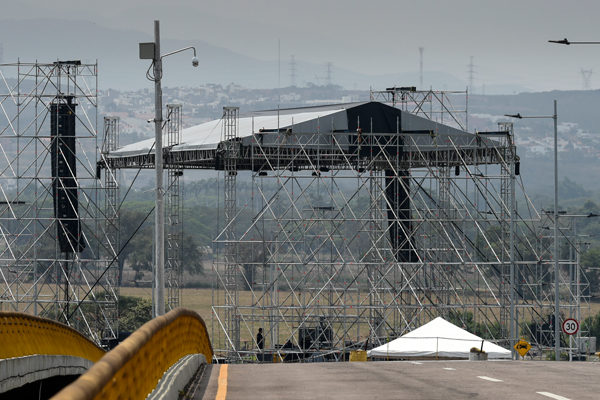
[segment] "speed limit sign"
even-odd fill
[[[564,321],[562,325],[562,330],[565,334],[569,335],[573,335],[577,333],[579,329],[579,324],[577,320],[570,318],[565,320]]]

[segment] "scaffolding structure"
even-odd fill
[[[463,130],[468,131],[468,91],[451,91],[423,90],[418,90],[414,87],[391,87],[384,90],[370,90],[370,100],[382,102],[398,108],[402,110],[440,123],[458,127]]]
[[[174,163],[170,162],[171,167],[167,171],[166,177],[167,181],[164,186],[166,189],[166,205],[165,210],[166,214],[166,256],[165,271],[167,294],[167,311],[179,307],[181,303],[181,297],[180,286],[182,278],[182,266],[181,264],[183,248],[183,197],[182,193],[183,187],[183,168]],[[179,104],[168,104],[167,109],[166,132],[166,144],[169,149],[181,142],[182,119],[182,106]]]
[[[104,207],[103,214],[105,225],[104,240],[103,247],[106,253],[106,257],[111,257],[110,261],[114,265],[108,264],[104,279],[111,284],[111,291],[103,292],[105,302],[104,311],[108,321],[112,321],[112,325],[118,327],[118,302],[110,301],[114,296],[118,298],[120,283],[120,279],[118,265],[118,257],[120,250],[120,209],[121,203],[119,177],[119,171],[107,168],[104,172],[104,185],[100,190],[104,195]],[[107,155],[119,147],[119,117],[104,116],[104,137],[102,143],[102,150],[100,155],[102,162],[105,162]],[[105,340],[114,339],[108,332],[101,337]],[[97,177],[101,176],[101,171],[97,169]],[[110,328],[111,324],[107,324],[106,328]],[[118,336],[118,329],[114,333]]]
[[[399,128],[393,134],[372,131],[373,121],[359,121],[355,146],[342,150],[347,133],[319,125],[300,140],[295,128],[275,129],[276,140],[265,146],[263,130],[253,130],[251,166],[240,166],[236,138],[227,127],[235,126],[226,110],[222,148],[224,180],[223,207],[216,239],[215,282],[213,293],[213,331],[211,337],[216,354],[232,361],[281,360],[290,361],[343,360],[351,349],[376,347],[421,325],[440,315],[509,349],[523,336],[530,338],[535,349],[530,353],[539,357],[554,347],[547,333],[554,308],[551,240],[543,232],[545,215],[538,212],[528,198],[519,175],[520,164],[513,138],[512,124],[500,123],[497,131],[473,133],[469,143],[458,143],[450,136],[437,137],[435,132],[406,132]],[[455,113],[448,92],[416,91],[412,88],[394,88],[372,94],[372,100],[388,96],[396,107],[438,122],[445,120],[466,130],[466,110]],[[563,229],[561,246],[570,249],[561,261],[561,307],[572,316],[586,305],[583,274],[575,256],[581,250]],[[252,196],[235,200],[235,178],[239,172],[251,174]],[[264,349],[259,349],[256,337],[259,328],[264,328]]]
[[[428,91],[396,87],[370,94],[374,102],[258,112],[244,118],[242,133],[238,108],[225,106],[222,119],[197,126],[181,144],[166,147],[163,157],[167,170],[216,169],[222,175],[221,198],[215,247],[211,340],[217,356],[239,362],[278,359],[288,361],[345,360],[349,350],[378,346],[440,316],[509,349],[521,336],[530,339],[534,347],[530,354],[541,357],[553,348],[554,287],[558,278],[561,314],[578,317],[588,305],[586,279],[577,259],[583,246],[566,224],[560,231],[560,277],[553,276],[553,240],[548,239],[548,215],[538,212],[526,195],[520,175],[520,164],[511,123],[499,123],[497,131],[468,133],[468,93]],[[149,140],[114,152],[107,160],[109,168],[153,168],[154,160]],[[251,192],[240,196],[238,182],[251,182]],[[264,348],[260,348],[255,336],[263,328]]]
[[[216,268],[216,276],[223,278],[219,283],[225,290],[217,292],[217,298],[216,303],[224,306],[223,315],[217,315],[218,321],[226,335],[226,340],[230,349],[238,349],[240,344],[240,322],[238,309],[239,303],[239,262],[238,243],[236,239],[235,224],[237,204],[236,195],[237,166],[236,162],[239,153],[238,128],[239,107],[223,107],[223,126],[222,137],[224,145],[223,154],[224,194],[223,208],[224,212],[223,245],[223,262],[214,264]],[[241,359],[236,351],[228,351],[228,359]]]
[[[103,181],[96,166],[100,151],[97,130],[97,64],[86,64],[79,61],[58,61],[51,63],[17,63],[0,65],[0,300],[2,310],[26,312],[55,319],[74,327],[98,343],[117,337],[117,286],[118,268],[116,262],[118,233],[117,214],[118,183],[113,172],[108,171]],[[115,149],[117,124],[115,119],[105,121],[105,133],[115,140],[106,142],[103,153]],[[108,190],[104,192],[103,183]]]

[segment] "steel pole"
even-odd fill
[[[155,47],[154,52],[154,60],[155,102],[155,169],[156,173],[155,210],[155,259],[154,280],[153,303],[153,311],[154,317],[165,314],[165,299],[164,294],[165,288],[164,265],[164,224],[163,187],[163,157],[162,134],[162,91],[161,87],[162,69],[162,63],[160,53],[160,36],[159,21],[155,19],[154,24]]]
[[[558,219],[559,215],[558,210],[558,162],[557,123],[557,101],[554,99],[554,112],[553,116],[554,126],[554,256],[554,260],[555,296],[554,329],[555,353],[555,360],[560,361],[560,311],[559,286],[560,282],[559,269],[558,227]]]
[[[517,338],[517,320],[515,311],[516,305],[515,258],[515,221],[514,217],[516,212],[515,177],[515,167],[516,149],[514,145],[514,138],[510,137],[510,141],[512,156],[512,161],[509,167],[510,167],[511,206],[510,213],[510,235],[509,240],[510,250],[509,255],[510,253],[510,343],[512,355],[512,359],[518,359],[518,354],[514,348]]]

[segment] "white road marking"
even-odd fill
[[[536,392],[536,393],[553,399],[560,400],[571,400],[565,397],[548,392]]]
[[[413,361],[410,363],[417,365],[421,365],[422,363],[421,362]]]
[[[454,368],[446,367],[442,369],[446,370],[450,370],[448,371],[453,370],[457,370]]]
[[[493,382],[503,382],[503,381],[498,379],[485,376],[478,376],[478,378],[485,380],[487,380]]]

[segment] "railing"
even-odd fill
[[[4,359],[34,355],[66,355],[84,358],[93,362],[98,361],[106,353],[101,348],[75,330],[63,324],[43,318],[15,312],[0,312],[0,359]]]
[[[174,363],[187,354],[204,354],[208,363],[212,360],[213,352],[204,321],[195,311],[179,308],[171,311],[165,315],[149,321],[114,349],[101,358],[91,369],[56,395],[53,399],[77,400],[90,399],[144,399],[156,386],[163,375]]]

